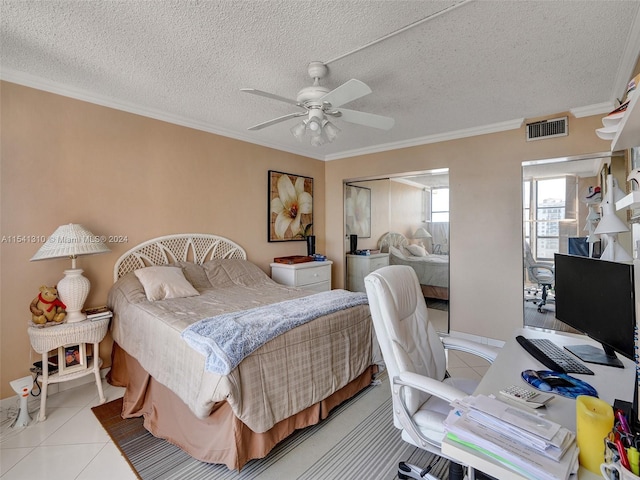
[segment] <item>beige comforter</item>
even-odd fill
[[[368,305],[355,307],[319,318],[296,328],[268,342],[248,357],[228,375],[218,375],[205,371],[204,356],[189,347],[179,334],[191,323],[226,312],[241,310],[306,295],[310,292],[283,286],[274,282],[256,266],[247,261],[226,259],[207,262],[203,266],[181,263],[187,278],[199,292],[200,296],[151,302],[147,300],[143,287],[132,272],[116,281],[109,294],[108,303],[115,313],[111,331],[115,341],[139,362],[154,378],[177,394],[199,418],[205,418],[219,402],[227,401],[238,418],[255,432],[264,432],[278,422],[324,399],[364,371],[369,365],[382,363],[370,316]]]

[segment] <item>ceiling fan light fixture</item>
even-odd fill
[[[297,140],[302,141],[305,137],[309,137],[311,146],[320,146],[324,144],[333,142],[341,132],[339,128],[327,120],[323,112],[320,108],[311,108],[308,113],[308,117],[293,126],[290,130],[292,134]]]
[[[341,132],[341,130],[328,120],[324,120],[323,125],[323,132],[326,136],[328,142],[330,143],[334,141]]]
[[[303,120],[303,121],[295,124],[290,130],[292,134],[298,141],[302,141],[304,138],[306,130],[306,124],[307,120]]]
[[[311,116],[306,122],[306,129],[310,135],[315,136],[322,134],[322,119],[317,116]]]
[[[326,136],[322,134],[318,135],[316,135],[311,137],[310,142],[311,145],[315,147],[320,146],[326,143],[327,143]]]

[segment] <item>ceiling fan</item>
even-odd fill
[[[240,91],[277,100],[300,107],[301,111],[292,113],[249,127],[248,130],[258,130],[287,120],[292,118],[305,117],[302,122],[295,125],[291,130],[292,134],[299,140],[309,137],[312,145],[317,146],[333,141],[341,131],[328,120],[326,116],[338,118],[348,122],[385,130],[392,128],[395,122],[393,118],[359,111],[346,109],[341,106],[373,92],[364,82],[355,79],[351,79],[331,91],[327,88],[319,84],[320,79],[325,78],[328,68],[323,62],[311,62],[308,67],[308,72],[313,81],[313,85],[306,87],[299,91],[295,100],[252,88],[244,88]]]

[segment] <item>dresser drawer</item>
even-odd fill
[[[388,265],[388,257],[381,257],[383,258],[379,258],[371,259],[370,264],[370,272],[371,272],[380,268]]]
[[[329,265],[321,266],[301,269],[296,272],[296,286],[302,286],[317,283],[329,281],[331,276],[331,270]]]
[[[316,293],[326,292],[331,290],[330,282],[328,281],[323,281],[323,282],[311,284],[299,287],[302,288],[302,289]]]

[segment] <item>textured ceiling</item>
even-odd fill
[[[640,53],[640,1],[517,1],[285,0],[139,1],[1,0],[0,78],[25,85],[319,159],[331,159],[519,126],[519,120],[570,111],[577,116],[607,112],[622,95]],[[299,110],[293,105],[240,92],[240,88],[251,87],[289,98],[312,83],[306,72],[309,61],[328,62],[329,73],[322,83],[332,89],[353,77],[367,83],[374,92],[344,107],[392,117],[397,121],[391,130],[383,131],[334,120],[342,132],[334,142],[317,148],[297,141],[289,132],[297,118],[255,132],[247,127]],[[416,22],[420,23],[366,48],[360,48]]]

